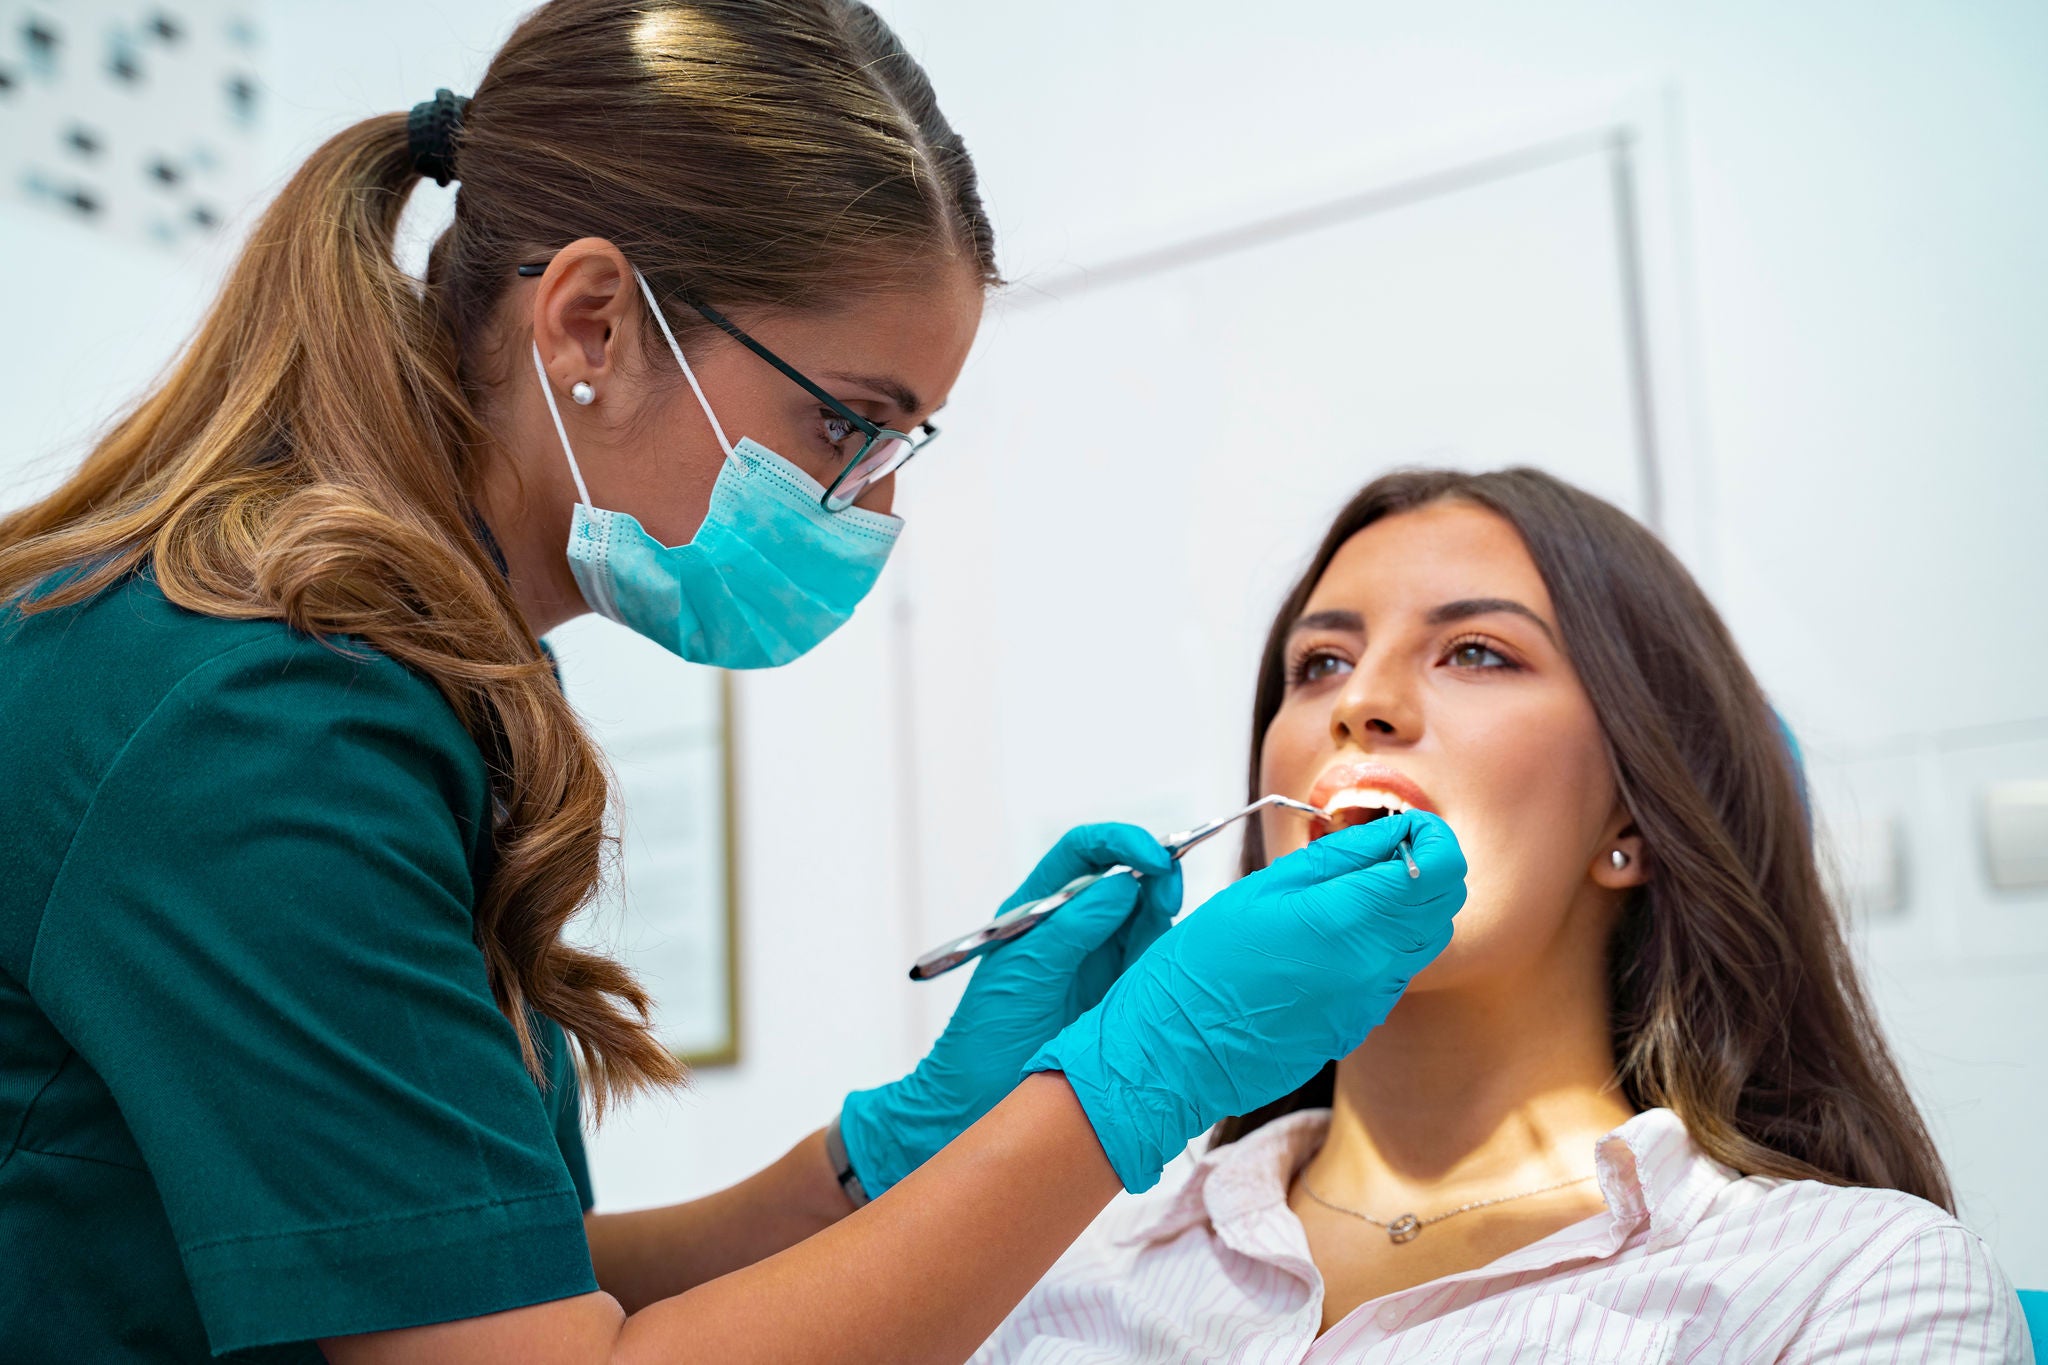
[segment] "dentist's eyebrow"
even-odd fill
[[[829,374],[823,377],[872,390],[883,395],[901,412],[907,416],[922,410],[918,397],[913,391],[899,381],[885,377],[864,376],[840,372]]]
[[[1504,613],[1520,616],[1534,623],[1550,641],[1554,647],[1561,647],[1551,626],[1538,614],[1523,604],[1509,599],[1489,598],[1459,600],[1443,604],[1433,609],[1426,619],[1428,624],[1433,626],[1450,624],[1482,615]]]

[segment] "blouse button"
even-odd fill
[[[1378,1325],[1384,1329],[1391,1330],[1398,1326],[1404,1316],[1401,1310],[1397,1305],[1389,1303],[1377,1309],[1376,1318]]]

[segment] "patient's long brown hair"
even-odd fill
[[[826,308],[957,268],[993,282],[993,243],[966,149],[942,116],[924,74],[870,9],[846,0],[555,0],[529,15],[494,58],[455,136],[456,220],[435,246],[424,287],[394,264],[394,229],[416,182],[405,113],[379,115],[340,132],[309,157],[256,227],[220,296],[170,375],[118,423],[60,489],[0,521],[0,603],[69,568],[82,570],[21,608],[42,611],[79,601],[146,565],[172,602],[216,617],[280,619],[311,635],[356,637],[435,682],[480,745],[506,816],[495,831],[495,868],[474,910],[492,987],[538,1077],[528,1008],[557,1020],[575,1041],[594,1102],[681,1078],[679,1064],[647,1031],[647,994],[620,964],[562,941],[562,928],[597,886],[605,849],[606,772],[468,518],[490,444],[474,408],[493,322],[516,268],[583,236],[610,238],[666,301],[687,290],[722,307]],[[694,310],[667,308],[685,339],[702,325]]]
[[[1953,1210],[1946,1172],[1865,999],[1816,863],[1801,777],[1774,714],[1717,613],[1681,564],[1651,533],[1615,507],[1538,470],[1518,469],[1475,475],[1444,471],[1399,471],[1371,482],[1341,511],[1275,619],[1260,662],[1252,724],[1250,795],[1257,796],[1263,739],[1284,698],[1286,637],[1334,556],[1350,537],[1379,519],[1449,498],[1492,510],[1516,528],[1551,594],[1566,650],[1598,716],[1621,799],[1642,837],[1653,876],[1633,893],[1608,949],[1612,1028],[1622,1090],[1636,1108],[1670,1107],[1706,1154],[1742,1173],[1903,1190]],[[1333,1102],[1334,1064],[1297,1093],[1221,1127],[1217,1141],[1230,1141],[1284,1112]],[[1248,823],[1241,869],[1248,874],[1267,862],[1258,824]]]

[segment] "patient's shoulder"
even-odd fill
[[[1883,1253],[1922,1234],[1944,1228],[1968,1234],[1954,1214],[1920,1197],[1893,1189],[1832,1184],[1819,1181],[1755,1176],[1731,1181],[1713,1198],[1687,1240],[1718,1237],[1738,1228],[1768,1224],[1778,1232],[1777,1243],[1781,1255],[1797,1245],[1810,1254],[1822,1247],[1830,1248],[1837,1265],[1846,1258]]]
[[[1924,1199],[1897,1190],[1753,1177],[1730,1183],[1686,1236],[1682,1257],[1717,1267],[1698,1313],[1725,1331],[1728,1310],[1740,1307],[1748,1314],[1785,1316],[1776,1348],[1861,1359],[1858,1351],[1916,1341],[1931,1354],[1908,1352],[1902,1358],[1992,1361],[2025,1359],[2026,1332],[2013,1288],[1983,1240],[1946,1210]]]
[[[1795,1338],[1813,1351],[1838,1352],[1851,1357],[1904,1341],[1921,1343],[1927,1353],[1913,1358],[1961,1361],[2018,1361],[2028,1359],[2028,1335],[2016,1293],[1984,1240],[1939,1206],[1900,1191],[1823,1187],[1798,1193],[1829,1231],[1830,1261],[1839,1268],[1819,1292],[1812,1314]]]

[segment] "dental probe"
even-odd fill
[[[976,930],[935,947],[918,959],[908,973],[913,981],[932,980],[1027,932],[1103,877],[1138,874],[1128,865],[1117,864],[1103,871],[1079,876],[1045,897],[1017,905]],[[1319,818],[1328,812],[1304,802],[1276,794],[1260,798],[1242,809],[1161,839],[1161,844],[1176,861],[1190,849],[1239,820],[1271,805]],[[1404,838],[1398,846],[1411,878],[1420,877],[1408,840]]]
[[[994,947],[1028,931],[1105,876],[1138,875],[1129,865],[1117,864],[1101,871],[1081,875],[1044,897],[1017,905],[979,928],[936,947],[918,959],[909,972],[912,980],[930,980],[990,951]],[[1268,795],[1233,813],[1209,821],[1162,839],[1161,844],[1176,861],[1187,851],[1238,820],[1270,805],[1318,816],[1325,813],[1312,805],[1279,795]]]

